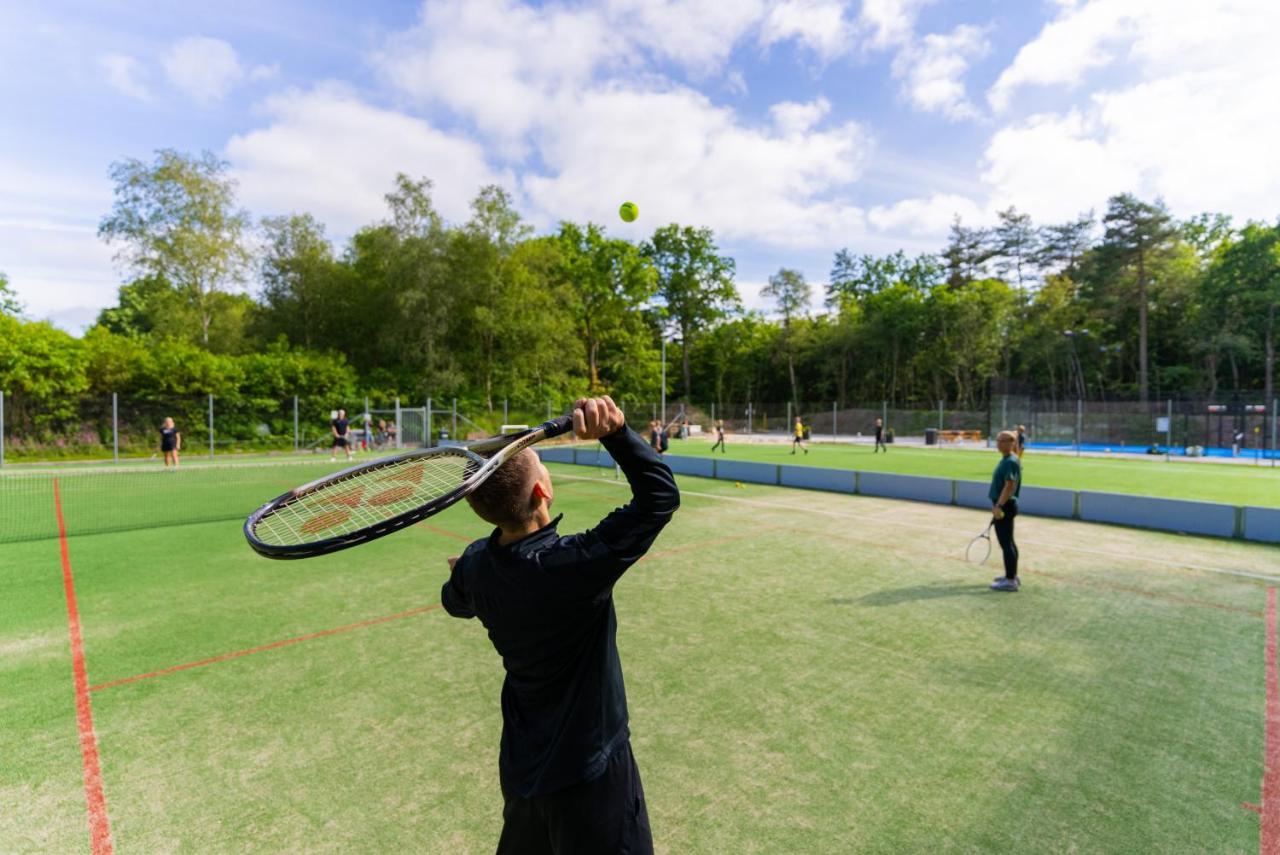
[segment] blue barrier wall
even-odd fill
[[[615,464],[612,458],[607,451],[600,447],[593,448],[579,448],[575,449],[575,462],[579,465],[585,465],[609,468],[613,468]]]
[[[1024,486],[1020,492],[1020,510],[1028,515],[1080,519],[1086,521],[1280,544],[1280,509],[1235,506],[1212,503],[1030,486]],[[989,509],[988,483],[876,472],[856,472],[849,470],[670,455],[664,459],[676,474],[735,481],[874,496]],[[608,453],[596,447],[551,447],[537,449],[543,461],[605,467],[615,466]]]
[[[1019,511],[1035,516],[1049,516],[1069,519],[1075,517],[1076,492],[1064,489],[1029,486],[1022,486],[1019,495]]]
[[[1274,543],[1280,543],[1280,509],[1260,508],[1251,506],[1243,508],[1244,522],[1244,530],[1242,534],[1245,539],[1256,541]]]
[[[538,448],[536,449],[540,459],[544,462],[567,463],[571,464],[576,462],[575,455],[575,449],[568,447],[553,447]]]
[[[1136,527],[1232,538],[1236,530],[1236,507],[1227,505],[1127,495],[1080,491],[1080,518],[1087,521],[1110,523]]]
[[[664,459],[674,473],[679,474],[711,478],[716,477],[715,473],[716,459],[675,456],[668,456]]]
[[[836,492],[855,493],[855,473],[851,471],[802,466],[783,465],[779,467],[780,481],[781,486]]]
[[[720,479],[765,484],[778,484],[778,466],[772,464],[727,460],[721,459],[716,461],[716,477]]]
[[[864,495],[906,499],[935,503],[952,504],[952,480],[918,476],[914,476],[877,472],[861,472],[859,480],[859,492]]]
[[[980,482],[966,481],[956,481],[956,504],[960,506],[990,510],[991,504],[988,495],[989,484]]]

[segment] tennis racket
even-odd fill
[[[966,560],[970,563],[981,565],[985,563],[990,555],[992,548],[990,533],[994,522],[994,518],[982,533],[972,539],[966,550]]]
[[[250,547],[263,556],[279,559],[314,557],[356,546],[398,531],[446,509],[474,491],[504,463],[537,442],[567,433],[572,429],[572,416],[562,416],[521,432],[502,435],[463,446],[422,449],[349,468],[293,489],[260,507],[245,521],[244,532]]]

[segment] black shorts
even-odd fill
[[[348,441],[346,437],[334,437],[332,444],[332,447],[345,447],[348,445]]]
[[[172,452],[176,450],[176,446],[171,443],[162,443],[160,450],[165,453]]]
[[[652,838],[641,781],[629,740],[615,749],[602,775],[592,780],[546,795],[523,798],[504,788],[503,828],[496,854],[519,853],[523,855],[566,855],[570,853],[629,853],[647,855],[653,852]]]

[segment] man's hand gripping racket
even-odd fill
[[[265,557],[288,559],[318,556],[359,545],[399,530],[445,510],[475,490],[505,462],[537,442],[573,431],[582,439],[598,439],[623,427],[624,416],[610,398],[579,399],[571,415],[555,418],[526,431],[498,436],[464,446],[423,449],[349,468],[293,489],[259,508],[246,521],[243,531],[251,547]]]

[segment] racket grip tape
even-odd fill
[[[571,431],[573,426],[572,415],[564,415],[544,422],[540,427],[543,429],[545,438],[551,438],[562,435]]]

